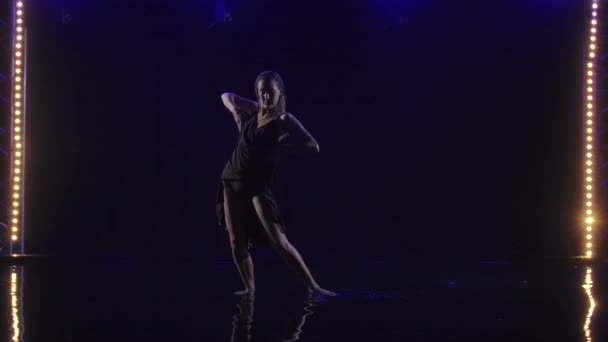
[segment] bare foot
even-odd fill
[[[255,289],[244,289],[246,290],[242,290],[234,292],[235,295],[240,296],[247,296],[254,295],[255,291]]]
[[[308,291],[310,295],[314,295],[319,294],[327,296],[337,296],[338,294],[334,292],[324,289],[320,287],[312,288],[310,288],[309,286]]]

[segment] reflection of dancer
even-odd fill
[[[284,83],[278,73],[266,70],[257,77],[254,87],[258,102],[248,100],[231,93],[222,93],[222,101],[233,115],[240,133],[239,141],[222,173],[217,200],[219,225],[225,225],[229,235],[233,258],[245,286],[244,290],[234,293],[240,295],[251,293],[255,290],[252,260],[249,251],[249,244],[269,243],[306,282],[310,291],[332,296],[336,294],[319,286],[296,249],[288,240],[285,234],[283,222],[271,189],[279,157],[280,150],[295,151],[319,151],[319,146],[314,138],[292,114],[285,112],[286,98]],[[281,141],[288,136],[293,136],[302,140],[301,144],[282,144]]]
[[[232,324],[233,328],[231,337],[230,342],[250,341],[252,338],[251,334],[251,330],[253,322],[254,304],[255,297],[252,295],[250,296],[242,296],[240,303],[237,306],[238,313],[233,316]]]
[[[253,325],[253,319],[255,299],[254,295],[242,296],[239,304],[237,304],[237,312],[233,317],[232,324],[233,328],[230,342],[236,342],[251,341],[253,337],[251,333]],[[306,318],[314,313],[314,309],[323,300],[310,296],[304,303],[303,311],[298,315],[291,316],[280,338],[280,342],[290,342],[299,340],[303,330],[303,327],[306,322]]]

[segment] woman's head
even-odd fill
[[[286,94],[284,82],[279,74],[273,71],[264,71],[257,76],[254,87],[257,99],[261,109],[270,112],[284,112],[286,109]]]

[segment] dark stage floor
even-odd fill
[[[307,298],[305,287],[278,258],[269,255],[255,259],[257,292],[253,300],[242,300],[231,292],[242,288],[237,272],[230,259],[164,259],[102,258],[83,260],[68,258],[23,258],[14,263],[6,259],[0,263],[1,295],[0,340],[5,341],[315,341],[607,341],[606,306],[606,264],[575,259],[515,260],[504,258],[414,258],[358,257],[339,259],[324,259],[308,255],[307,261],[320,284],[342,294],[335,298]],[[592,292],[595,308],[589,323],[591,299],[583,286],[593,280]]]

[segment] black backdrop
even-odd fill
[[[30,1],[28,6],[28,109],[26,191],[26,252],[42,253],[222,255],[229,257],[226,236],[215,224],[214,200],[218,177],[237,139],[237,130],[230,114],[222,107],[219,94],[229,90],[253,99],[253,82],[257,73],[270,68],[283,74],[288,90],[288,110],[296,115],[320,143],[321,153],[284,155],[275,190],[293,243],[305,253],[356,255],[574,255],[580,253],[581,143],[583,61],[587,33],[585,1],[480,1],[457,5],[452,1],[228,1],[231,23],[214,22],[216,1],[173,0],[137,1]]]

